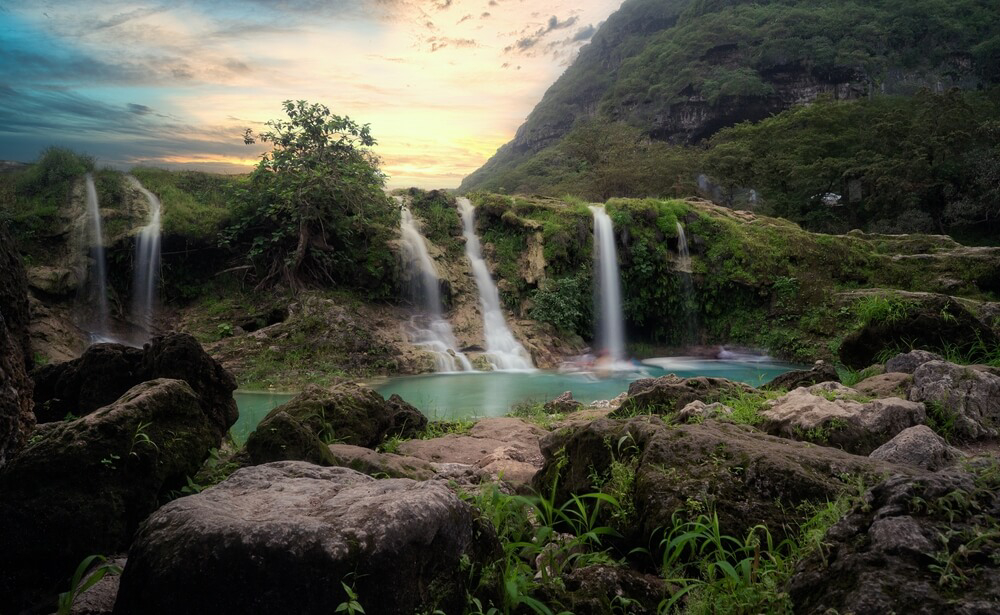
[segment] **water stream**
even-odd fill
[[[128,176],[129,181],[145,196],[149,205],[149,223],[142,228],[137,236],[133,276],[132,319],[145,333],[147,338],[151,334],[155,307],[160,265],[161,221],[161,204],[157,196],[148,190],[134,176]]]
[[[88,279],[90,296],[96,301],[96,313],[91,316],[90,332],[93,338],[99,340],[104,338],[108,335],[109,315],[109,309],[107,293],[107,283],[106,262],[102,222],[97,194],[93,177],[89,172],[85,177],[86,205],[86,213],[88,221],[89,231],[86,243],[92,264],[88,273]]]
[[[422,313],[415,315],[409,322],[408,332],[411,343],[434,355],[436,372],[473,371],[472,365],[468,358],[457,349],[457,344],[450,323],[443,317],[439,277],[422,235],[409,209],[403,205],[401,209],[401,243],[404,266],[410,274],[411,292],[414,302],[421,308]]]
[[[478,290],[483,315],[486,352],[485,356],[495,370],[532,370],[534,366],[530,355],[514,336],[507,324],[501,305],[497,287],[482,256],[480,243],[475,231],[474,219],[475,210],[469,199],[461,197],[457,200],[463,223],[463,232],[466,242],[466,254],[470,262]]]
[[[607,354],[612,364],[619,364],[625,361],[625,346],[624,325],[617,254],[612,221],[602,206],[590,206],[594,219],[594,228],[595,266],[598,276],[596,287],[596,303],[598,319],[598,331],[597,338],[599,354]]]
[[[692,265],[690,253],[685,231],[683,226],[678,220],[677,224],[678,244],[678,255],[677,270],[680,277],[682,296],[684,335],[683,342],[695,345],[698,341],[697,315],[692,274]]]

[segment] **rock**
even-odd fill
[[[109,573],[94,585],[77,596],[73,603],[70,615],[111,615],[113,610],[120,583],[120,575]],[[119,569],[123,569],[126,564],[126,560],[124,556],[110,558],[107,563],[115,566]]]
[[[548,414],[569,414],[582,408],[583,404],[581,402],[574,400],[571,391],[566,391],[554,399],[549,401],[544,404],[544,411]]]
[[[991,374],[943,361],[932,361],[919,366],[913,374],[913,385],[910,391],[910,399],[932,405],[945,416],[938,418],[953,422],[953,432],[956,438],[963,440],[972,440],[1000,435],[1000,378]]]
[[[876,398],[891,397],[898,397],[907,398],[912,384],[912,378],[911,374],[899,372],[889,372],[870,377],[852,386],[859,393]]]
[[[386,477],[393,478],[408,478],[416,480],[427,480],[433,478],[437,473],[430,463],[420,459],[391,453],[379,453],[367,448],[344,444],[335,444],[328,447],[333,459],[332,465],[350,468],[368,475],[380,478]]]
[[[37,266],[27,270],[27,280],[30,287],[52,297],[67,297],[75,293],[80,283],[78,272],[73,269],[61,267],[43,266]]]
[[[996,333],[967,309],[963,304],[951,297],[931,294],[917,296],[910,294],[904,299],[906,307],[901,316],[890,322],[872,322],[845,337],[839,349],[840,361],[852,369],[860,369],[875,362],[876,357],[886,350],[908,346],[932,349],[950,347],[963,348],[984,344],[989,347],[1000,342]],[[906,371],[895,364],[887,365],[887,371]]]
[[[991,465],[969,472],[956,468],[921,476],[893,475],[871,489],[854,509],[830,529],[823,541],[828,547],[800,562],[787,588],[797,614],[818,615],[829,613],[911,613],[919,615],[943,613],[994,614],[1000,601],[1000,552],[996,540],[976,538],[995,531],[995,520],[1000,514],[996,474]]]
[[[675,415],[675,419],[680,423],[700,422],[710,418],[724,418],[732,415],[733,409],[718,402],[710,404],[706,404],[700,401],[695,401],[688,404]]]
[[[932,361],[940,361],[944,359],[941,356],[931,352],[923,350],[913,350],[909,352],[898,354],[886,362],[886,372],[895,372],[909,374],[913,374],[917,367],[925,363]]]
[[[328,615],[347,599],[341,583],[352,586],[367,613],[409,615],[438,609],[449,614],[461,612],[484,564],[498,555],[499,545],[491,528],[478,524],[470,507],[456,497],[443,482],[400,479],[376,480],[347,468],[322,468],[306,463],[287,461],[241,469],[222,483],[199,494],[175,500],[155,512],[141,528],[129,552],[114,613],[121,615],[140,613],[149,615],[187,613],[287,613]]]
[[[221,441],[238,416],[238,409],[232,395],[237,386],[233,377],[208,355],[190,334],[173,333],[153,338],[142,350],[118,344],[97,344],[88,348],[81,357],[72,361],[41,367],[33,373],[36,382],[35,401],[40,422],[62,421],[69,413],[78,416],[85,415],[114,401],[135,385],[158,378],[178,379],[187,382],[199,397],[204,412],[210,418]]]
[[[840,382],[840,378],[836,369],[831,365],[823,362],[819,362],[809,370],[800,370],[790,371],[780,375],[761,387],[765,390],[791,390],[800,387],[805,387],[824,382]]]
[[[925,425],[918,425],[904,430],[898,434],[894,438],[871,453],[870,458],[893,463],[909,465],[932,471],[936,471],[953,464],[957,460],[962,458],[963,454],[958,450],[948,445],[946,441]]]
[[[656,614],[661,601],[667,596],[662,578],[624,566],[595,565],[582,568],[575,568],[561,578],[561,583],[554,583],[541,588],[543,601],[555,611],[567,612],[576,615],[603,615],[619,612],[626,612],[630,615]]]
[[[318,453],[325,461],[329,452],[325,444],[336,442],[373,448],[391,436],[412,437],[418,434],[426,427],[427,418],[395,394],[387,400],[371,388],[353,383],[342,383],[327,389],[316,386],[307,387],[301,394],[270,412],[261,422],[247,440],[247,448],[253,456],[255,451],[259,451],[263,462],[286,459],[315,460]],[[304,438],[303,430],[313,435],[312,439]],[[281,440],[286,436],[290,438],[289,443]],[[321,444],[325,451],[317,450]],[[282,451],[287,451],[287,456],[282,456]],[[300,456],[307,453],[309,458]]]
[[[13,240],[4,226],[0,223],[0,469],[26,444],[28,435],[35,423],[32,398],[32,383],[28,375],[33,361],[28,334],[29,313],[25,272]]]
[[[769,407],[759,414],[764,420],[760,427],[769,434],[799,440],[805,440],[828,446],[836,446],[855,454],[866,455],[908,427],[921,424],[927,419],[923,404],[896,398],[885,398],[864,403],[850,399],[850,394],[858,395],[856,391],[833,383],[825,383],[814,387],[796,389],[781,397],[768,403]],[[819,394],[824,388],[833,393],[833,400]]]
[[[755,391],[750,386],[724,379],[704,377],[688,378],[681,378],[671,374],[655,379],[641,379],[630,384],[627,397],[610,416],[614,418],[632,416],[638,414],[670,414],[679,411],[693,401],[712,403],[732,396]]]
[[[804,519],[798,506],[806,502],[824,502],[835,497],[845,488],[840,477],[845,474],[866,476],[898,467],[837,450],[762,434],[747,426],[709,420],[699,424],[669,427],[658,417],[638,417],[627,421],[597,420],[585,426],[553,432],[541,441],[545,463],[532,482],[537,492],[550,493],[554,486],[557,507],[574,495],[596,492],[609,478],[613,460],[636,468],[632,494],[636,517],[618,528],[629,545],[644,546],[663,528],[672,526],[672,515],[677,511],[716,510],[724,534],[744,537],[751,527],[762,522],[779,542],[787,528]]]
[[[187,477],[195,475],[218,440],[213,426],[188,383],[175,380],[154,380],[133,387],[116,402],[79,419],[45,426],[34,441],[0,473],[0,544],[4,544],[4,558],[0,559],[0,612],[13,612],[38,598],[65,590],[65,583],[81,560],[92,554],[124,552],[140,522],[166,498],[169,492],[187,485]]]

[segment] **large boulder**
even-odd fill
[[[690,514],[694,510],[716,510],[724,535],[743,536],[755,525],[763,523],[777,538],[804,519],[800,504],[824,502],[836,497],[844,488],[843,475],[868,476],[897,467],[834,449],[762,434],[747,426],[709,420],[699,424],[669,427],[657,417],[640,417],[625,421],[600,419],[581,427],[554,432],[541,441],[545,464],[532,483],[541,494],[555,491],[555,504],[559,505],[575,496],[599,491],[613,481],[612,461],[634,468],[634,484],[629,491],[636,517],[618,528],[634,546],[645,546],[664,527],[672,527],[674,513]]]
[[[16,612],[17,608],[65,588],[65,583],[79,562],[88,555],[124,552],[140,522],[160,505],[169,492],[186,486],[188,476],[194,476],[218,440],[212,423],[188,383],[176,380],[155,380],[135,386],[115,402],[79,419],[40,427],[31,444],[0,472],[0,538],[5,557],[0,558],[0,612]]]
[[[949,429],[957,439],[972,440],[1000,435],[1000,377],[993,374],[943,361],[933,361],[923,364],[914,371],[910,399],[926,403],[929,411],[941,423],[951,423]]]
[[[483,566],[497,555],[499,545],[491,528],[478,524],[471,508],[439,481],[419,482],[406,479],[377,480],[347,468],[324,468],[301,462],[286,461],[241,469],[220,484],[201,493],[173,501],[157,511],[144,524],[130,549],[114,612],[119,615],[197,613],[286,613],[328,615],[348,599],[341,584],[352,585],[365,612],[392,615],[435,611],[460,614]]]
[[[33,358],[30,350],[28,326],[29,315],[25,272],[13,240],[4,227],[0,223],[0,469],[21,448],[25,445],[28,435],[35,423],[32,398],[32,383],[28,375]]]
[[[940,355],[924,350],[918,349],[896,355],[887,361],[885,368],[886,372],[893,372],[911,374],[922,364],[932,361],[939,361],[944,359]]]
[[[805,388],[798,388],[775,400],[768,402],[768,408],[760,412],[763,422],[760,427],[769,434],[799,440],[805,440],[828,446],[835,446],[856,454],[866,455],[905,429],[926,422],[924,404],[891,397],[866,402],[858,401],[863,398],[853,389],[830,383]]]
[[[397,395],[393,395],[387,400],[371,388],[353,383],[342,383],[329,388],[311,386],[294,398],[271,411],[261,422],[247,440],[247,449],[256,464],[280,460],[305,460],[317,462],[317,455],[327,461],[329,452],[325,447],[334,442],[374,448],[390,436],[413,437],[426,428],[427,418]]]
[[[907,398],[912,384],[912,375],[908,373],[896,372],[888,372],[872,376],[857,383],[851,387],[860,393],[874,398],[893,397]]]
[[[955,468],[924,476],[893,476],[875,486],[847,516],[832,527],[823,539],[824,547],[799,564],[788,588],[796,613],[815,615],[830,613],[911,613],[915,615],[932,615],[940,613],[995,614],[1000,600],[1000,544],[996,539],[996,519],[1000,517],[996,465],[988,464],[969,472]]]
[[[925,425],[918,425],[904,430],[870,454],[870,458],[899,464],[905,464],[932,471],[936,471],[953,464],[958,460],[963,458],[961,451],[952,447],[941,437]]]
[[[609,415],[614,418],[632,416],[638,414],[653,414],[666,415],[676,413],[693,401],[701,401],[707,403],[719,402],[726,398],[755,391],[751,386],[725,379],[708,377],[680,378],[673,374],[653,379],[640,379],[630,384],[627,396],[618,408]]]
[[[953,348],[961,349],[977,347],[982,344],[989,346],[1000,343],[996,333],[956,299],[942,295],[925,295],[918,297],[907,295],[906,307],[898,317],[869,323],[846,336],[839,349],[839,356],[842,363],[853,369],[862,369],[877,362],[877,357],[888,350],[911,346],[934,349]]]
[[[232,394],[236,387],[236,381],[222,366],[205,352],[195,338],[186,333],[171,333],[153,339],[141,349],[115,344],[96,344],[87,349],[81,357],[72,361],[41,367],[32,374],[36,382],[35,401],[40,422],[61,421],[68,415],[82,416],[110,403],[139,383],[159,378],[177,379],[187,382],[199,397],[203,409],[221,439],[240,415]]]
[[[765,390],[790,390],[801,387],[806,387],[825,382],[840,382],[840,377],[834,366],[824,362],[819,362],[808,370],[795,370],[787,372],[776,377],[761,387]]]

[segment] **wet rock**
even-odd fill
[[[333,465],[350,468],[368,475],[380,478],[408,478],[416,480],[427,480],[433,478],[436,474],[435,470],[430,463],[420,459],[391,453],[379,453],[367,448],[344,444],[334,444],[327,447],[333,459]]]
[[[629,386],[628,395],[617,410],[610,415],[613,418],[631,416],[637,414],[657,414],[664,415],[677,412],[693,401],[712,403],[738,394],[754,392],[753,388],[747,385],[720,378],[699,377],[693,378],[681,378],[671,374],[655,379],[643,379],[635,381]]]
[[[91,554],[124,552],[140,522],[164,500],[169,492],[187,485],[187,477],[195,475],[218,440],[212,424],[188,383],[175,380],[154,380],[133,387],[117,401],[80,419],[45,426],[38,431],[37,438],[0,473],[0,544],[4,544],[4,557],[0,559],[0,612],[17,612],[17,608],[65,589],[65,583],[81,560]]]
[[[899,372],[888,372],[883,374],[873,376],[855,384],[852,388],[862,394],[876,398],[891,397],[896,397],[907,398],[912,384],[912,378],[911,374]]]
[[[970,472],[955,468],[931,474],[891,477],[872,488],[861,503],[830,529],[823,541],[829,547],[801,562],[788,586],[796,614],[817,615],[828,613],[907,613],[920,614],[955,613],[980,614],[995,613],[1000,600],[1000,547],[995,540],[980,538],[995,528],[995,520],[1000,512],[996,475],[991,463]]]
[[[856,391],[833,383],[827,383],[807,388],[798,388],[769,403],[769,407],[760,413],[764,421],[760,427],[769,434],[836,447],[855,454],[866,455],[908,427],[921,424],[927,419],[923,404],[896,398],[877,399],[869,402],[856,401],[859,395]]]
[[[190,334],[171,333],[153,338],[142,350],[118,344],[97,344],[88,348],[81,357],[72,361],[41,367],[32,374],[36,382],[35,401],[40,422],[62,421],[68,415],[83,416],[114,401],[135,385],[158,378],[168,378],[186,381],[199,397],[204,412],[211,419],[220,441],[238,417],[238,409],[232,395],[237,386],[233,377],[208,355]]]
[[[794,370],[780,375],[761,387],[765,390],[791,390],[796,388],[808,386],[825,382],[840,382],[839,374],[833,366],[824,362],[819,362],[809,370]]]
[[[566,391],[554,399],[549,401],[544,404],[544,411],[548,414],[569,414],[578,410],[584,407],[582,403],[573,399],[572,391]]]
[[[370,613],[410,615],[415,612],[463,612],[467,592],[476,586],[476,573],[498,553],[499,545],[491,529],[476,522],[471,508],[456,497],[443,482],[400,479],[377,480],[347,468],[322,468],[301,462],[281,462],[241,469],[222,483],[199,494],[173,501],[153,514],[142,527],[131,548],[114,612],[120,615],[143,613],[148,615],[210,612],[328,614],[347,599],[341,582],[353,587],[363,608]]]
[[[28,329],[29,315],[26,278],[22,262],[15,248],[15,243],[4,226],[0,223],[0,469],[26,444],[28,435],[35,423],[32,398],[32,383],[28,375],[33,359],[30,346]]]
[[[918,367],[913,374],[913,385],[910,391],[910,399],[935,405],[948,417],[954,421],[953,430],[956,438],[968,440],[997,436],[1000,432],[1000,377],[981,371],[943,361],[931,361]]]
[[[948,445],[946,441],[925,425],[918,425],[904,430],[898,434],[894,438],[871,453],[870,458],[894,463],[909,465],[932,471],[936,471],[953,464],[964,456],[960,451]]]
[[[927,362],[944,360],[941,356],[931,352],[923,350],[913,350],[906,353],[901,353],[886,361],[886,372],[895,372],[909,374],[913,374],[917,367]]]

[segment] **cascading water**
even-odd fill
[[[88,249],[93,265],[88,277],[92,295],[96,300],[97,313],[93,317],[92,334],[95,339],[103,339],[108,333],[109,314],[105,252],[102,223],[97,193],[92,175],[88,173],[85,178],[86,204],[86,210],[90,228],[88,245]]]
[[[623,362],[625,358],[624,318],[623,315],[617,254],[612,221],[602,206],[590,206],[594,219],[595,268],[598,274],[598,282],[596,290],[599,328],[598,335],[599,350],[606,352],[613,365]]]
[[[439,278],[426,246],[425,240],[418,228],[410,210],[404,206],[401,210],[401,234],[404,265],[411,273],[411,289],[415,302],[422,307],[425,313],[412,318],[410,322],[410,333],[411,343],[426,350],[434,355],[437,372],[473,371],[471,363],[465,355],[457,350],[457,343],[450,324],[443,318]]]
[[[474,221],[475,210],[469,199],[460,197],[457,201],[463,222],[463,232],[466,243],[466,254],[470,262],[478,290],[483,313],[486,356],[495,370],[532,370],[534,366],[530,355],[516,339],[507,324],[500,303],[499,293],[481,253],[480,243],[475,232]]]
[[[697,343],[697,324],[696,307],[692,276],[692,264],[686,235],[683,225],[678,221],[676,226],[678,238],[678,253],[677,270],[680,276],[683,306],[683,316],[685,327],[685,342]]]
[[[132,317],[137,325],[145,331],[148,336],[152,328],[160,264],[161,212],[161,204],[158,198],[141,184],[137,178],[128,175],[129,182],[145,196],[149,205],[149,223],[141,229],[136,239],[136,247],[133,277]]]

